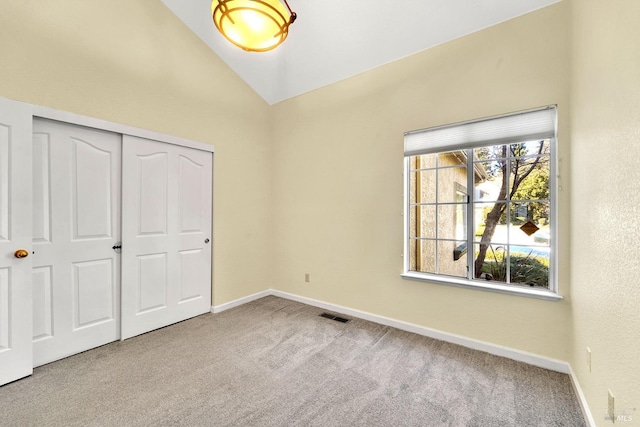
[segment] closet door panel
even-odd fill
[[[33,241],[39,243],[51,241],[51,186],[50,163],[50,140],[48,134],[38,133],[33,133]]]
[[[137,181],[137,190],[140,196],[137,208],[138,225],[137,236],[165,236],[169,233],[167,227],[168,217],[167,195],[168,189],[168,152],[153,152],[147,155],[138,155],[136,159],[138,172]]]
[[[122,292],[122,338],[127,338],[210,311],[211,303],[211,241],[212,153],[125,135],[123,139],[123,181],[129,183],[123,190],[123,237],[122,260],[123,287]]]
[[[50,120],[35,119],[33,140],[35,147],[33,162],[41,170],[34,175],[34,234],[33,238],[34,286],[34,321],[38,327],[33,330],[34,367],[120,339],[119,305],[120,295],[120,255],[112,248],[120,243],[121,153],[121,136],[113,133]]]
[[[71,137],[70,141],[72,153],[72,173],[71,180],[72,220],[73,240],[108,238],[112,237],[113,214],[115,210],[112,205],[115,201],[112,192],[112,182],[117,181],[117,177],[112,176],[112,163],[121,162],[119,158],[113,158],[114,154],[120,154],[111,152],[109,147],[101,149],[84,140]]]
[[[137,302],[137,306],[136,315],[143,314],[146,312],[167,309],[167,288],[167,253],[137,255],[137,282],[136,286]]]
[[[32,373],[32,347],[31,343],[32,325],[32,259],[31,254],[32,216],[32,153],[31,116],[30,109],[24,104],[0,98],[0,385],[19,379]],[[27,257],[17,258],[14,253],[20,249],[25,249]]]
[[[33,337],[34,341],[45,339],[52,336],[53,332],[53,299],[52,266],[43,266],[33,269]]]
[[[113,291],[116,281],[113,259],[107,259],[73,263],[73,308],[74,322],[73,329],[76,330],[101,323],[115,320],[115,304]]]
[[[185,303],[198,298],[202,297],[201,291],[202,275],[205,269],[209,267],[207,260],[205,257],[205,252],[201,249],[193,249],[191,250],[184,250],[179,252],[180,290],[180,296],[179,303]]]

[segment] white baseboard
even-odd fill
[[[570,374],[570,367],[567,362],[490,343],[465,337],[410,323],[358,310],[273,289],[269,289],[264,291],[212,307],[212,313],[218,313],[270,295],[291,300],[324,309],[370,321],[420,335],[459,345],[476,350],[503,357],[565,374]]]
[[[394,319],[309,298],[271,289],[270,295],[292,300],[324,309],[370,321],[420,335],[451,343],[529,364],[535,366],[566,374],[570,373],[570,365],[566,362],[494,344],[457,335]]]
[[[211,307],[211,312],[215,314],[250,302],[267,296],[274,295],[271,289],[263,291],[225,303],[214,306]]]
[[[465,337],[410,323],[334,304],[273,289],[270,289],[223,304],[212,307],[212,312],[217,313],[255,300],[267,296],[274,296],[302,303],[338,313],[366,320],[431,338],[459,345],[476,350],[503,357],[535,366],[569,375],[580,404],[587,425],[594,427],[596,426],[583,393],[574,372],[568,362],[563,361],[486,342]]]
[[[597,427],[594,419],[589,408],[587,401],[582,391],[577,378],[574,371],[569,364],[569,375],[571,379],[571,382],[579,402],[586,424],[591,427]]]

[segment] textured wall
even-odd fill
[[[640,246],[638,223],[640,207],[637,197],[640,192],[640,167],[638,160],[640,148],[640,4],[637,0],[574,0],[572,4],[573,36],[571,118],[572,152],[571,232],[572,246],[571,263],[574,335],[571,364],[577,374],[597,425],[612,425],[604,419],[607,408],[607,388],[615,394],[618,414],[626,410],[634,417],[632,422],[617,422],[616,425],[640,425],[640,258],[636,252]],[[592,349],[592,371],[586,368],[586,346]]]
[[[0,0],[0,96],[215,144],[214,185],[215,220],[214,239],[214,302],[224,302],[265,289],[265,277],[269,276],[268,252],[269,220],[269,165],[268,106],[168,10],[159,1],[95,0],[20,1]]]
[[[276,289],[330,302],[554,358],[567,360],[570,336],[570,296],[568,234],[568,192],[560,191],[560,292],[566,300],[553,302],[401,279],[403,242],[403,132],[427,127],[552,104],[559,104],[559,148],[561,160],[568,155],[569,44],[570,40],[568,5],[563,2],[406,58],[273,106],[274,124],[273,153],[273,282]],[[304,273],[311,273],[311,283],[304,283]],[[560,165],[561,183],[565,184],[563,164]]]

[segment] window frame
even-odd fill
[[[469,268],[466,278],[450,276],[436,273],[427,273],[410,270],[410,246],[412,242],[410,231],[411,227],[410,204],[411,175],[410,158],[418,154],[404,155],[404,230],[403,271],[400,277],[407,279],[501,293],[555,301],[563,299],[559,294],[558,281],[558,263],[557,242],[558,230],[557,199],[558,195],[557,174],[557,124],[553,137],[543,138],[549,140],[549,219],[550,223],[549,262],[549,289],[544,289],[475,279],[471,278],[473,270],[473,256],[469,256],[467,264]],[[467,222],[468,230],[466,241],[467,247],[471,244],[473,249],[473,238],[469,237],[475,228],[473,217],[474,205],[473,176],[473,156],[467,156],[467,188],[472,188],[467,197]],[[438,147],[438,153],[443,153],[460,150],[465,151],[470,148],[458,144]],[[526,113],[526,111],[481,119],[457,123],[446,127],[460,126],[471,123]],[[499,140],[494,142],[489,141],[476,147],[499,145],[505,144]],[[554,113],[556,106],[551,106],[544,109],[554,108]],[[538,111],[543,109],[534,109],[529,111]]]

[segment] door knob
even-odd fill
[[[23,249],[17,249],[19,250],[15,251],[14,256],[17,258],[24,258],[28,256],[29,255],[28,251],[27,251]]]

